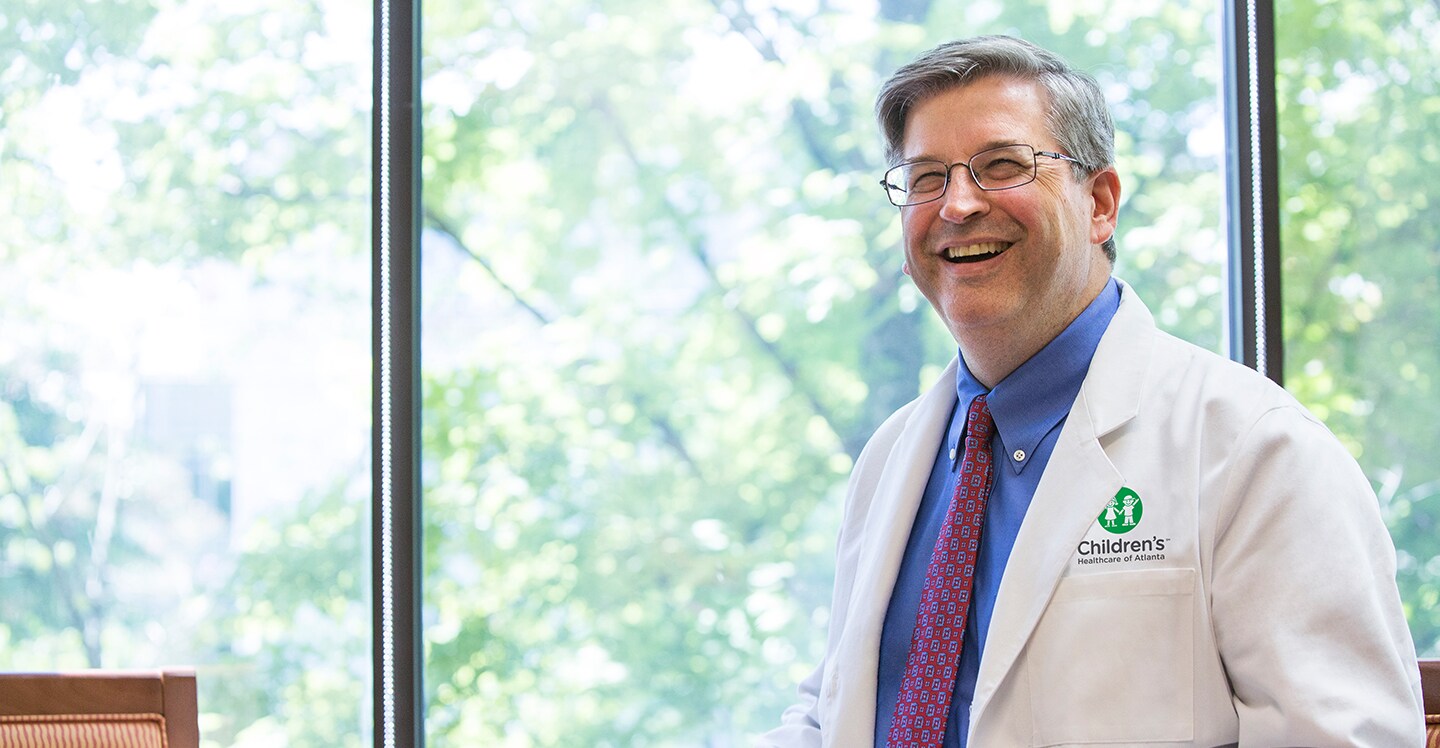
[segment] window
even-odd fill
[[[1400,587],[1418,651],[1432,657],[1440,655],[1440,509],[1440,465],[1433,457],[1440,435],[1440,249],[1440,194],[1435,174],[1440,152],[1434,134],[1440,126],[1440,65],[1432,47],[1440,28],[1436,6],[1391,2],[1355,4],[1318,2],[1280,4],[1290,21],[1277,27],[1277,91],[1280,107],[1283,279],[1287,386],[1341,438],[1371,478],[1398,549]]]
[[[422,20],[423,92],[420,415],[422,728],[432,745],[732,745],[771,725],[823,647],[835,530],[847,472],[874,426],[936,376],[955,346],[899,269],[899,222],[876,182],[883,169],[871,108],[877,84],[916,52],[955,34],[1015,32],[1063,54],[1098,77],[1115,111],[1124,194],[1116,272],[1144,296],[1162,327],[1212,350],[1225,347],[1224,139],[1219,4],[1146,1],[1120,8],[1061,2],[674,2],[557,0],[548,3],[426,4]],[[0,106],[0,266],[0,669],[199,665],[202,731],[211,746],[358,746],[373,740],[371,619],[384,603],[370,592],[371,260],[370,49],[371,12],[350,0],[314,4],[1,1]],[[1436,5],[1394,1],[1284,0],[1276,6],[1285,384],[1341,436],[1373,481],[1399,551],[1401,591],[1421,655],[1440,656],[1440,474],[1429,454],[1440,441],[1440,230],[1434,220],[1440,71],[1428,41],[1440,35]]]
[[[1016,32],[1064,53],[1096,74],[1116,110],[1125,194],[1118,273],[1139,288],[1164,326],[1215,350],[1222,346],[1223,264],[1219,10],[1213,3],[1152,3],[1119,11],[1063,3],[849,4],[687,2],[656,13],[647,5],[619,2],[424,6],[423,29],[423,452],[427,734],[434,745],[730,745],[772,725],[822,651],[839,508],[852,462],[879,421],[930,384],[956,348],[900,267],[898,215],[876,183],[884,168],[871,111],[877,86],[897,64],[956,33]]]
[[[369,504],[368,409],[368,12],[364,3],[32,2],[0,1],[0,124],[0,330],[0,669],[198,667],[203,734],[209,746],[361,745],[368,721],[367,517]]]

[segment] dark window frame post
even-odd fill
[[[1227,266],[1229,294],[1226,325],[1230,356],[1282,385],[1284,372],[1280,261],[1278,131],[1275,81],[1274,0],[1223,0],[1222,53],[1226,134],[1226,206],[1229,255]]]
[[[375,0],[373,42],[372,156],[372,569],[374,745],[378,748],[424,748],[423,653],[421,619],[421,497],[419,475],[420,357],[419,308],[420,173],[419,82],[419,0]]]

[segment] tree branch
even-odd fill
[[[474,261],[509,295],[513,302],[543,326],[555,321],[529,301],[519,290],[502,279],[492,264],[485,258],[466,244],[459,235],[443,217],[426,206],[424,213],[425,220],[433,229],[447,236],[462,254]],[[685,445],[682,434],[669,419],[640,392],[632,391],[628,396],[639,414],[659,432],[661,441],[673,451],[701,481],[706,480],[706,475]],[[571,365],[572,370],[596,361],[592,359],[579,359]]]
[[[766,356],[777,366],[806,401],[812,411],[826,421],[832,432],[844,443],[843,433],[832,410],[822,402],[800,374],[798,366],[774,343],[768,340],[759,332],[757,319],[737,305],[727,307],[740,323],[741,327]],[[604,95],[595,97],[594,107],[609,122],[621,148],[642,182],[649,183],[657,182],[650,168],[640,156],[624,125]],[[685,243],[686,248],[704,272],[713,293],[723,301],[730,290],[719,277],[711,261],[703,237],[691,237]],[[689,218],[667,197],[662,200],[666,215],[685,234],[684,227],[690,223]],[[851,458],[858,457],[858,452],[853,452]],[[852,446],[846,442],[847,452]]]
[[[810,105],[802,99],[796,98],[791,105],[792,116],[806,150],[820,167],[837,173],[864,169],[867,165],[863,157],[852,149],[845,152],[843,157],[829,151],[818,133],[820,122]],[[760,30],[753,17],[744,7],[740,0],[711,0],[718,13],[727,20],[732,30],[747,40],[765,61],[783,65],[785,61],[769,38]]]
[[[524,298],[520,291],[501,278],[492,264],[486,259],[470,248],[461,238],[458,231],[451,227],[448,221],[427,206],[423,210],[424,220],[434,229],[447,236],[460,251],[478,264],[491,278],[518,306],[544,327],[554,320]]]
[[[52,586],[70,620],[70,624],[81,637],[82,645],[86,651],[87,665],[91,667],[101,667],[101,655],[99,642],[92,624],[93,611],[86,611],[82,603],[86,598],[75,594],[74,586],[56,559],[55,548],[58,541],[47,529],[48,519],[43,507],[44,499],[38,500],[42,505],[40,518],[35,517],[32,505],[36,503],[35,494],[43,494],[45,490],[32,488],[30,497],[21,497],[24,521],[31,536],[47,548],[51,557],[49,572]],[[19,487],[9,465],[0,462],[0,474],[4,475],[5,483],[13,488]],[[30,485],[28,475],[25,484]]]

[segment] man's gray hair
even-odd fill
[[[945,43],[929,50],[895,72],[882,87],[876,102],[876,114],[884,135],[887,164],[894,165],[900,162],[907,116],[913,107],[934,95],[991,76],[1005,76],[1036,82],[1047,94],[1050,106],[1046,125],[1061,149],[1081,163],[1072,165],[1084,177],[1114,164],[1114,124],[1100,87],[1092,76],[1074,67],[1057,55],[1014,36],[978,36]],[[1113,264],[1116,255],[1113,237],[1104,243],[1104,251]]]

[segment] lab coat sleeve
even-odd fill
[[[1222,486],[1214,516],[1214,555],[1209,583],[1216,645],[1231,683],[1241,745],[1367,746],[1423,746],[1423,714],[1415,655],[1395,583],[1395,552],[1368,480],[1338,440],[1299,406],[1276,407],[1260,415],[1222,463],[1211,485]]]
[[[821,736],[817,710],[820,687],[823,681],[825,666],[824,661],[806,678],[799,685],[799,701],[787,708],[782,716],[780,726],[764,734],[753,744],[758,748],[820,748]]]

